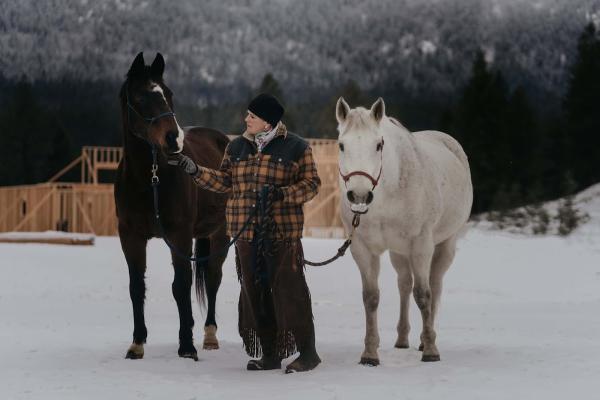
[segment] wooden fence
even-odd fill
[[[49,182],[35,185],[0,187],[0,232],[17,231],[39,232],[49,230],[86,233],[91,233],[101,236],[117,235],[117,225],[112,184],[98,183],[98,170],[115,170],[122,155],[122,149],[117,147],[84,147],[80,156],[53,177]],[[338,171],[337,146],[336,140],[310,139],[322,184],[320,192],[314,199],[305,205],[305,235],[319,237],[340,237],[344,235],[339,216]],[[54,182],[63,174],[76,166],[81,163],[82,183],[62,183]]]
[[[343,237],[344,233],[339,215],[339,197],[338,178],[339,174],[338,163],[338,146],[336,140],[324,139],[310,139],[309,141],[313,150],[313,154],[317,165],[317,169],[322,182],[319,194],[312,200],[305,205],[305,236],[316,237]]]
[[[17,231],[39,232],[49,230],[72,232],[93,233],[97,235],[116,235],[116,219],[112,184],[83,184],[45,183],[43,184],[0,188],[0,203],[2,207],[0,213],[0,232]]]

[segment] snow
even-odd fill
[[[88,240],[94,240],[96,236],[92,234],[78,233],[73,233],[58,231],[45,231],[43,232],[10,232],[0,233],[0,239],[25,240],[32,240],[39,239],[37,240],[60,239],[70,239],[83,241]]]
[[[593,238],[600,237],[600,184],[595,184],[571,197],[574,209],[583,222],[575,230],[579,239],[589,241],[589,238]],[[528,235],[534,235],[534,225],[540,224],[538,220],[527,211],[527,207],[520,207],[509,212],[505,217],[502,223],[505,226],[503,230],[513,233]],[[560,209],[563,205],[565,199],[557,199],[537,205],[546,212],[549,218],[547,225],[547,235],[558,234],[560,222],[558,214]],[[490,213],[486,213],[478,215],[476,220],[471,222],[471,225],[483,230],[498,230],[498,224]],[[584,223],[591,219],[592,223]]]
[[[328,267],[307,267],[307,280],[312,293],[318,350],[324,363],[309,373],[286,375],[281,371],[249,372],[244,369],[247,359],[236,330],[238,285],[231,253],[224,266],[224,277],[218,300],[220,351],[200,351],[200,362],[177,358],[178,315],[171,293],[172,270],[166,245],[155,239],[148,244],[148,259],[146,317],[149,333],[144,360],[127,360],[123,358],[130,343],[133,323],[128,290],[128,273],[117,237],[97,237],[95,245],[85,247],[35,244],[0,244],[0,399],[229,399],[233,398],[346,399],[532,399],[597,398],[600,387],[600,316],[600,228],[596,207],[600,207],[600,197],[592,193],[586,197],[590,223],[567,238],[553,236],[532,237],[474,228],[460,241],[456,260],[446,276],[442,305],[436,328],[442,362],[422,363],[417,348],[421,321],[416,305],[411,304],[411,349],[393,349],[399,306],[395,275],[386,254],[381,262],[379,322],[381,366],[372,368],[357,365],[363,346],[364,320],[359,273],[349,254]],[[332,255],[343,241],[336,239],[304,239],[306,257],[315,262]],[[196,341],[201,342],[203,319],[198,304],[194,304]]]
[[[423,54],[428,55],[433,54],[436,52],[437,48],[435,44],[431,41],[427,40],[423,40],[420,44],[420,49],[422,53]]]

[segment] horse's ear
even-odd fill
[[[160,80],[162,80],[163,72],[164,74],[165,63],[164,59],[161,53],[157,53],[155,58],[150,67],[151,77]]]
[[[350,107],[349,106],[343,98],[344,97],[340,97],[337,102],[336,107],[336,117],[339,124],[342,124],[346,119],[350,111]]]
[[[133,62],[127,74],[127,77],[132,78],[130,77],[138,76],[144,72],[145,67],[145,63],[143,55],[143,52],[139,52],[141,53],[138,53]]]
[[[372,106],[371,109],[371,116],[378,124],[381,120],[385,115],[385,105],[383,100],[380,96]]]

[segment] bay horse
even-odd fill
[[[153,165],[152,147],[156,148],[159,210],[164,234],[180,254],[191,255],[193,246],[195,256],[217,255],[208,261],[196,264],[193,269],[190,261],[171,252],[174,275],[172,292],[178,308],[180,322],[178,356],[197,360],[197,351],[193,342],[193,320],[191,300],[191,287],[194,274],[196,295],[204,305],[206,295],[207,311],[203,348],[217,350],[215,303],[222,276],[222,267],[226,254],[221,254],[229,239],[226,233],[225,206],[228,196],[200,189],[184,171],[167,164],[167,155],[183,152],[198,164],[212,168],[219,168],[226,147],[229,141],[225,135],[215,130],[197,127],[181,129],[173,111],[172,93],[163,80],[165,61],[159,52],[150,66],[146,66],[142,52],[133,61],[120,90],[120,101],[123,130],[124,154],[119,164],[114,190],[120,242],[129,270],[129,291],[133,309],[133,341],[126,354],[126,358],[133,359],[143,358],[147,332],[144,315],[146,258],[146,247],[149,239],[162,236],[156,223],[151,182]]]
[[[473,200],[473,191],[468,160],[459,143],[447,134],[435,131],[410,132],[398,121],[385,115],[385,103],[380,97],[369,110],[362,107],[351,109],[344,99],[339,98],[336,108],[339,136],[339,187],[346,196],[341,196],[342,221],[347,231],[351,230],[351,222],[355,213],[361,213],[360,225],[356,230],[350,247],[352,255],[358,266],[362,280],[362,293],[366,319],[365,347],[360,360],[361,364],[374,366],[379,364],[377,314],[379,299],[378,277],[380,270],[380,254],[389,249],[391,262],[398,275],[397,281],[400,297],[400,311],[395,348],[409,348],[408,334],[410,329],[408,314],[411,290],[421,313],[423,325],[419,350],[423,350],[422,361],[440,361],[440,355],[435,343],[434,318],[439,307],[443,277],[454,259],[457,239],[465,232]]]

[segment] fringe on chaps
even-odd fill
[[[314,336],[314,326],[310,295],[304,273],[304,258],[301,240],[273,242],[269,255],[257,255],[256,247],[253,242],[241,241],[236,242],[236,267],[241,286],[239,302],[239,333],[248,356],[260,357],[264,354],[286,358],[301,350],[304,344]],[[257,279],[257,263],[260,267],[258,272],[267,279]],[[257,262],[259,256],[264,258]]]

